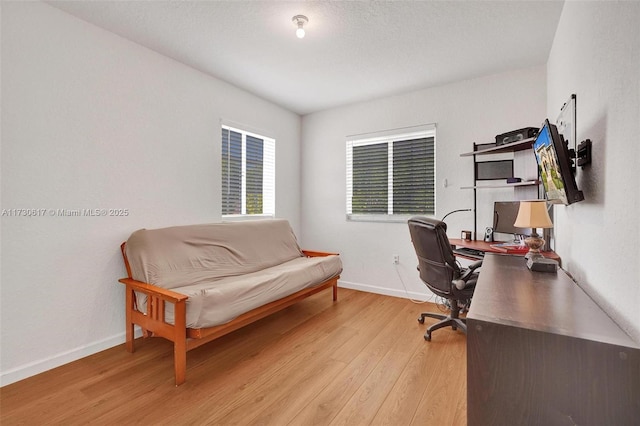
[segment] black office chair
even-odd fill
[[[425,340],[430,341],[432,331],[451,325],[453,330],[460,328],[466,335],[466,319],[459,318],[460,304],[464,305],[472,298],[478,276],[478,268],[482,265],[482,261],[475,262],[468,268],[461,268],[457,263],[446,233],[447,226],[444,222],[430,218],[417,216],[409,219],[408,224],[412,241],[419,261],[418,267],[420,278],[433,293],[449,300],[450,314],[446,315],[431,313],[422,313],[418,321],[423,325],[425,317],[440,319],[441,321],[429,327],[424,336]]]

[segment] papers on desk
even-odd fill
[[[522,245],[513,243],[501,243],[497,244],[491,244],[491,248],[495,249],[496,251],[505,253],[522,254],[526,253],[530,250],[526,245]]]

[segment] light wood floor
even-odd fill
[[[0,421],[1,425],[26,424],[186,424],[359,425],[375,424],[400,425],[466,425],[466,339],[463,333],[449,328],[435,331],[431,342],[425,342],[423,336],[426,326],[436,321],[427,317],[425,326],[418,324],[417,318],[422,311],[438,312],[437,306],[430,303],[419,305],[407,300],[344,289],[340,289],[338,302],[332,303],[330,291],[320,293],[281,312],[187,353],[187,382],[178,388],[173,385],[172,344],[159,338],[138,340],[135,354],[128,354],[122,345],[2,388],[0,392]]]

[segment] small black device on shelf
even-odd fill
[[[495,139],[497,145],[501,145],[510,143],[531,138],[535,137],[538,132],[538,128],[532,127],[528,127],[520,129],[507,132],[502,134],[496,135]]]

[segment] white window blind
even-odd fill
[[[435,207],[435,124],[365,135],[359,135],[347,138],[347,217],[353,220],[403,220],[408,216],[418,214],[434,214]]]
[[[275,140],[239,129],[222,125],[222,157],[221,161],[222,175],[222,216],[261,215],[268,215],[273,216],[275,212]]]

